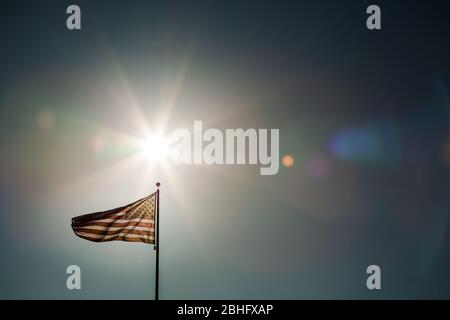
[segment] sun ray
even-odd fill
[[[96,172],[84,176],[74,181],[58,187],[58,190],[51,190],[52,195],[56,194],[60,197],[70,196],[77,193],[81,190],[87,190],[100,183],[107,186],[113,184],[115,180],[121,179],[138,166],[144,159],[142,154],[136,154],[133,156],[125,158]]]
[[[111,136],[115,138],[121,139],[134,146],[139,146],[141,139],[131,134],[100,124],[84,118],[77,117],[73,115],[67,114],[61,114],[60,116],[61,120],[65,120],[69,123],[75,124],[79,125],[82,129],[86,129],[98,132],[102,132]]]
[[[202,253],[205,254],[205,248],[203,247],[201,239],[199,239],[198,234],[195,230],[195,224],[189,212],[192,212],[192,205],[189,198],[186,198],[183,194],[183,190],[187,190],[189,187],[183,181],[176,177],[167,165],[162,165],[164,177],[167,181],[167,185],[171,194],[173,194],[176,205],[180,210],[180,216],[184,218],[184,220],[188,227],[190,231],[195,243],[197,248],[201,249]]]
[[[158,124],[156,128],[159,133],[163,132],[167,129],[172,117],[172,113],[174,109],[178,102],[178,99],[183,89],[185,84],[190,63],[192,58],[192,54],[195,46],[191,44],[186,51],[186,52],[178,70],[174,84],[170,83],[170,84],[161,88],[160,93],[160,97],[159,102],[160,110],[159,114],[157,118],[157,124]]]
[[[122,91],[126,100],[126,105],[127,113],[130,117],[134,124],[138,129],[139,133],[145,136],[149,134],[149,124],[143,111],[143,109],[137,96],[132,89],[132,88],[128,79],[123,71],[119,60],[116,56],[111,49],[108,52],[108,56],[110,60],[114,70],[120,82]]]

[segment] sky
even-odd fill
[[[375,1],[381,7],[382,30],[370,31],[366,28],[366,9],[373,1],[108,1],[5,1],[0,4],[0,299],[153,299],[155,262],[154,246],[122,242],[93,243],[76,237],[70,226],[71,217],[125,205],[155,191],[155,183],[160,180],[160,299],[387,299],[450,298],[450,102],[449,97],[450,63],[448,4],[444,1]],[[146,130],[192,129],[194,120],[202,120],[205,128],[276,128],[280,130],[280,158],[289,155],[295,160],[292,166],[281,166],[277,175],[261,176],[256,165],[194,165],[152,164],[138,156],[131,140],[142,138]],[[66,28],[66,6],[77,3],[81,9],[82,30],[70,31]],[[373,263],[381,267],[382,290],[368,290],[366,268]],[[81,269],[81,290],[66,289],[66,267],[77,264]]]

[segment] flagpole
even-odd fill
[[[155,280],[155,300],[159,300],[159,226],[160,222],[159,217],[159,188],[161,184],[158,181],[156,184],[157,188],[156,195],[156,232],[155,236],[156,238],[155,242],[156,258]]]

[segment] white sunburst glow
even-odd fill
[[[141,151],[146,160],[158,162],[164,161],[168,157],[170,149],[170,144],[169,140],[160,134],[149,134],[141,143]]]

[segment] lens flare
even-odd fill
[[[282,159],[282,163],[285,167],[289,168],[293,166],[294,164],[294,157],[291,155],[288,154],[284,155]]]
[[[398,129],[392,121],[385,120],[373,123],[366,126],[342,129],[332,136],[329,143],[329,150],[336,159],[357,163],[369,163],[381,165],[386,164],[391,164],[395,163],[399,156],[400,150],[398,134]]]
[[[308,167],[309,174],[312,178],[317,179],[321,179],[325,177],[330,173],[331,167],[330,161],[324,156],[320,155],[316,155],[309,160]]]
[[[444,160],[446,164],[450,166],[450,137],[445,145],[444,143],[443,152]]]
[[[46,111],[41,113],[40,113],[37,118],[37,125],[40,130],[44,132],[50,131],[50,130],[54,127],[55,121],[53,113]]]

